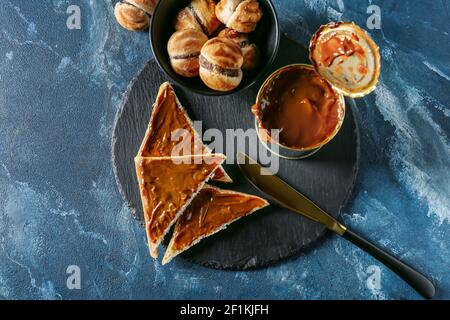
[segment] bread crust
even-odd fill
[[[200,23],[203,27],[206,34],[210,35],[214,33],[218,28],[220,26],[220,22],[217,18],[215,13],[216,3],[212,0],[192,0],[191,5],[195,12],[198,17]]]
[[[218,35],[218,37],[222,37],[227,38],[233,41],[238,44],[241,50],[243,57],[243,62],[242,69],[246,71],[252,70],[256,68],[259,63],[260,55],[258,47],[253,43],[249,39],[248,34],[242,33],[239,32],[230,28],[226,28],[221,31]]]
[[[137,7],[130,4],[123,2],[125,3],[117,2],[114,9],[114,14],[118,23],[124,28],[131,31],[137,31],[142,30],[148,28],[149,24],[149,18],[147,14],[141,9]]]
[[[210,40],[202,47],[200,58],[200,77],[207,86],[215,90],[222,91],[228,91],[232,90],[238,86],[242,80],[242,76],[243,76],[241,68],[243,63],[243,56],[240,48],[235,42],[227,38],[221,38],[217,37]]]
[[[216,15],[220,22],[221,21],[225,26],[231,18],[231,17],[234,13],[237,7],[242,1],[243,0],[221,0],[216,6]]]
[[[189,57],[181,59],[170,59],[171,65],[173,70],[178,74],[184,77],[189,78],[193,78],[199,75],[199,60],[198,56],[191,56],[193,57]]]
[[[235,30],[242,33],[249,33],[255,30],[258,23],[262,17],[262,10],[257,0],[221,0],[216,8],[216,15],[227,27]]]
[[[216,37],[206,42],[201,51],[201,55],[206,58],[209,62],[218,66],[222,68],[231,69],[240,69],[243,63],[243,58],[242,53],[238,45],[233,41],[227,38]]]
[[[125,2],[126,2],[133,5],[138,8],[139,8],[147,13],[148,15],[152,15],[158,0],[125,0]]]
[[[199,73],[199,57],[201,49],[208,40],[207,36],[203,32],[193,29],[186,29],[175,32],[168,41],[167,49],[172,67],[175,72],[185,77],[196,77]]]
[[[186,8],[182,9],[177,15],[174,21],[174,28],[177,32],[178,31],[186,29],[195,29],[199,31],[203,31],[202,27],[192,13],[190,9],[186,7]]]
[[[204,68],[203,69],[201,65],[199,74],[202,80],[209,88],[220,91],[230,91],[234,89],[239,86],[239,85],[242,80],[243,74],[241,69],[238,69],[238,76],[232,77],[226,76]]]
[[[215,14],[215,9],[216,5],[213,0],[192,0],[190,4],[185,8],[180,11],[177,15],[174,22],[174,26],[175,30],[181,30],[189,28],[193,28],[202,31],[209,36],[213,34],[220,26],[220,22],[217,18]]]

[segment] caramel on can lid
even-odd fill
[[[368,34],[358,26],[351,22],[333,22],[326,25],[321,26],[313,36],[310,43],[310,59],[316,71],[332,85],[336,91],[346,96],[355,98],[364,96],[374,90],[378,81],[380,72],[380,59],[379,48]]]

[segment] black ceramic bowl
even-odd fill
[[[227,95],[241,90],[254,84],[267,67],[272,64],[277,53],[280,40],[280,36],[278,20],[274,7],[270,0],[258,0],[263,10],[263,16],[255,31],[250,34],[250,39],[259,47],[261,54],[261,63],[254,71],[244,74],[242,81],[238,87],[232,91],[224,92],[218,91],[211,89],[204,84],[199,77],[193,78],[185,78],[175,73],[171,67],[169,57],[167,51],[167,44],[170,37],[174,33],[173,22],[178,12],[189,4],[191,0],[160,0],[155,9],[152,18],[150,30],[150,40],[153,53],[156,60],[163,71],[174,81],[180,85],[188,89],[203,95]]]

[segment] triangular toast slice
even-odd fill
[[[163,259],[162,264],[169,263],[174,257],[198,243],[202,239],[220,231],[224,229],[231,223],[270,204],[265,200],[256,196],[246,194],[228,190],[224,190],[208,185],[206,185],[197,195],[183,214],[177,221],[174,232]]]
[[[142,157],[167,157],[172,156],[172,152],[176,146],[178,152],[175,156],[181,156],[195,154],[210,154],[211,152],[203,143],[201,139],[195,130],[193,124],[178,99],[171,85],[167,81],[161,85],[155,102],[153,106],[153,110],[147,130],[137,156]],[[213,179],[217,181],[226,182],[233,182],[221,165],[214,175]],[[182,139],[182,135],[179,136],[181,140],[172,141],[172,133],[176,133],[180,129],[189,134],[186,139]],[[183,141],[182,145],[179,141]]]
[[[157,248],[172,225],[179,218],[186,208],[208,180],[212,177],[215,171],[225,160],[225,156],[220,154],[213,154],[209,155],[196,155],[177,157],[165,157],[155,158],[135,157],[136,172],[139,184],[145,221],[145,226],[149,245],[150,253],[153,258],[157,258],[158,254]]]

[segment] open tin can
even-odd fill
[[[336,136],[342,126],[345,115],[345,101],[344,96],[355,98],[365,96],[375,89],[380,73],[380,57],[378,47],[367,33],[352,22],[334,22],[320,27],[310,40],[309,55],[312,65],[304,64],[293,64],[278,69],[267,78],[259,90],[255,104],[252,108],[255,118],[255,124],[260,142],[273,153],[281,157],[289,159],[299,159],[307,157],[315,153]],[[309,74],[314,85],[320,87],[318,91],[303,79],[302,73]],[[274,95],[275,89],[279,90],[279,95]],[[298,71],[298,78],[291,75]],[[300,111],[295,108],[308,108]],[[306,94],[307,89],[314,91]],[[288,75],[292,78],[287,80]],[[296,83],[297,79],[302,82]]]

